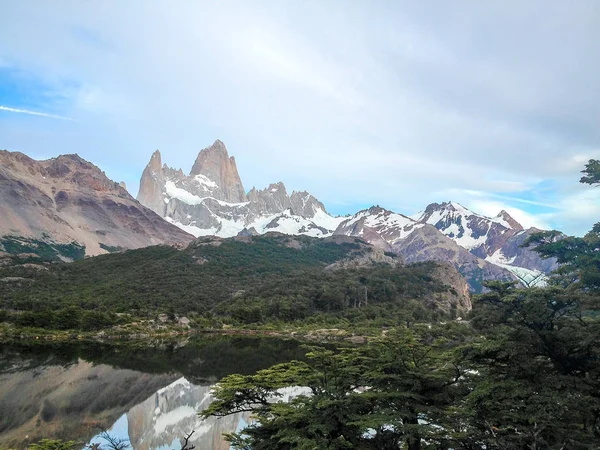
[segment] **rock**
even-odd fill
[[[149,208],[161,216],[164,216],[165,208],[165,203],[163,199],[163,193],[165,181],[162,169],[161,155],[158,149],[152,155],[150,161],[144,170],[141,177],[139,191],[137,198],[140,203]]]
[[[215,183],[217,187],[213,192],[213,196],[218,199],[233,203],[238,203],[248,201],[239,175],[234,157],[229,157],[226,147],[220,140],[216,140],[211,146],[204,149],[199,153],[190,173],[190,177],[194,177],[200,175]]]
[[[233,157],[229,157],[226,146],[218,139],[214,144],[199,153],[189,175],[165,165],[161,166],[160,153],[155,152],[142,175],[138,197],[139,201],[171,222],[198,236],[209,235],[232,237],[237,235],[260,234],[273,231],[322,237],[331,235],[340,221],[328,215],[322,203],[307,192],[294,192],[289,196],[283,182],[274,183],[263,189],[252,188],[246,195]]]
[[[190,326],[190,321],[187,317],[183,316],[177,318],[177,324],[180,326],[189,328]]]
[[[168,322],[169,320],[169,318],[167,314],[160,314],[158,317],[158,321],[163,324]]]
[[[482,281],[487,280],[500,280],[511,281],[515,280],[511,273],[504,269],[479,258],[447,237],[433,226],[426,225],[416,229],[404,239],[394,244],[394,251],[403,257],[407,263],[430,261],[437,261],[452,264],[466,279],[471,289],[476,292],[482,292]]]
[[[101,246],[127,249],[159,244],[187,244],[193,237],[182,230],[166,222],[158,215],[131,197],[125,189],[110,179],[96,166],[76,155],[63,155],[44,161],[34,160],[19,152],[0,151],[0,235],[20,236],[50,242],[68,244],[75,242],[84,247],[86,256],[108,252]]]

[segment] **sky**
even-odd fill
[[[308,190],[323,202],[331,214],[349,214],[376,204],[410,216],[433,202],[456,201],[478,213],[494,216],[504,208],[525,225],[559,229],[580,236],[600,220],[600,189],[578,184],[581,169],[590,158],[600,158],[600,4],[597,0],[439,1],[329,0],[249,1],[57,0],[51,2],[0,0],[0,149],[21,151],[39,160],[74,152],[100,167],[114,181],[125,181],[131,194],[136,197],[142,171],[156,148],[167,165],[189,171],[199,151],[220,138],[234,157],[246,190],[282,180],[289,190]]]

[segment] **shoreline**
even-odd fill
[[[245,336],[268,337],[283,339],[292,339],[309,342],[329,342],[334,341],[358,344],[366,342],[375,335],[355,334],[343,329],[319,329],[304,331],[291,331],[231,328],[223,329],[204,329],[188,328],[190,329],[168,330],[160,331],[154,330],[147,332],[142,331],[138,332],[114,332],[115,330],[103,330],[96,332],[32,330],[20,331],[18,329],[0,330],[0,343],[7,343],[19,341],[58,342],[99,342],[103,343],[113,341],[117,342],[136,341],[151,339],[166,339],[180,337],[199,336],[203,335],[214,336]]]

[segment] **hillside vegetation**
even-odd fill
[[[257,323],[276,320],[286,322],[305,319],[316,314],[335,314],[351,317],[361,316],[375,318],[391,325],[396,322],[401,309],[409,320],[428,320],[450,314],[456,315],[468,308],[468,299],[457,284],[461,277],[451,268],[434,263],[425,263],[403,266],[395,256],[385,255],[357,238],[321,239],[275,235],[258,237],[234,239],[201,238],[182,250],[166,246],[157,246],[94,257],[68,264],[35,265],[29,264],[13,265],[0,268],[0,308],[11,312],[8,316],[23,326],[66,328],[99,328],[114,321],[113,313],[128,313],[140,317],[148,317],[163,312],[180,315],[194,313],[206,316],[230,317],[236,323]]]

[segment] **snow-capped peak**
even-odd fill
[[[341,234],[351,236],[360,236],[364,235],[366,230],[373,230],[383,237],[388,243],[392,244],[403,239],[416,229],[424,225],[418,223],[413,219],[407,216],[387,210],[379,206],[374,206],[368,209],[360,211],[355,215],[345,219],[336,230],[336,234]]]

